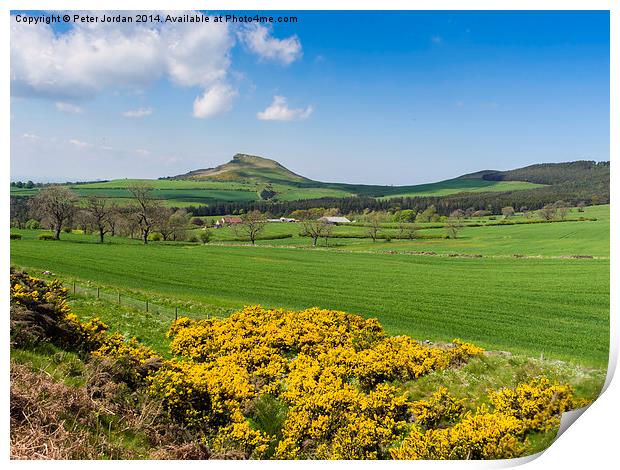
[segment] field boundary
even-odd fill
[[[94,298],[98,300],[102,300],[120,306],[124,306],[143,311],[147,315],[152,314],[169,317],[171,321],[182,317],[197,318],[197,314],[176,306],[172,307],[163,305],[148,299],[140,299],[127,294],[118,290],[87,285],[78,281],[72,280],[63,283],[71,295],[76,296]],[[202,312],[199,317],[208,319],[213,317],[207,312]]]
[[[305,245],[307,246],[292,245],[255,244],[230,241],[230,242],[218,242],[210,243],[204,246],[233,247],[246,247],[276,249],[289,249],[313,251],[321,251],[354,254],[393,255],[426,256],[452,258],[475,258],[498,259],[541,259],[584,260],[610,260],[610,256],[584,255],[580,254],[568,255],[525,255],[518,253],[507,255],[491,255],[475,253],[442,252],[424,251],[373,250],[359,250],[341,249],[333,247],[317,246]]]

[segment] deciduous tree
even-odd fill
[[[237,235],[246,236],[251,242],[253,246],[257,238],[264,229],[266,222],[266,220],[260,212],[256,211],[252,211],[243,215],[242,219],[242,223],[233,225],[233,229]]]
[[[36,195],[31,198],[29,205],[33,215],[38,218],[47,221],[54,234],[54,239],[60,239],[60,234],[64,224],[70,221],[76,210],[75,205],[78,199],[75,193],[66,187],[58,186],[50,186],[40,190]]]
[[[162,204],[160,200],[154,197],[151,186],[143,184],[138,184],[127,188],[134,200],[133,216],[137,222],[140,229],[142,239],[144,244],[147,244],[149,235],[156,225],[162,208]]]
[[[111,211],[106,199],[98,196],[90,196],[87,200],[87,204],[84,210],[87,224],[90,225],[92,229],[98,232],[100,243],[104,243],[104,235],[110,231],[110,225]]]

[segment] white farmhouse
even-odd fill
[[[317,220],[330,224],[336,224],[349,223],[351,222],[348,218],[344,217],[336,216],[330,216],[326,217],[322,217]]]

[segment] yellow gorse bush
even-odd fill
[[[56,314],[58,318],[63,317],[71,311],[66,299],[68,292],[57,279],[47,282],[45,280],[31,276],[25,273],[11,273],[10,280],[10,296],[11,302],[29,308],[39,307],[43,304],[48,304],[51,306],[50,313]]]
[[[220,454],[225,454],[236,451],[249,458],[262,458],[268,450],[271,439],[263,432],[252,428],[241,412],[237,411],[231,418],[231,423],[226,426],[221,428],[211,443],[211,449]]]
[[[492,412],[484,405],[473,414],[469,412],[451,427],[440,429],[424,429],[415,426],[399,447],[390,449],[391,457],[395,459],[504,459],[516,457],[522,454],[525,449],[525,438],[528,433],[551,430],[559,425],[562,412],[572,409],[576,405],[569,385],[553,384],[545,377],[537,377],[526,383],[520,383],[514,389],[504,388],[499,391],[489,391],[489,398],[494,407]],[[430,416],[432,422],[422,419],[421,426],[435,426],[441,421],[437,418],[443,414],[449,414],[459,402],[449,396],[446,389],[440,389],[428,402],[413,402],[412,407],[418,418]]]
[[[301,311],[291,311],[254,306],[245,308],[224,319],[192,320],[182,318],[173,323],[168,334],[172,339],[170,351],[186,359],[174,361],[151,377],[151,393],[162,398],[173,415],[191,425],[210,427],[214,436],[213,445],[223,442],[213,425],[230,431],[236,417],[262,396],[270,394],[289,408],[274,453],[276,458],[386,458],[390,445],[406,432],[408,423],[412,418],[406,395],[388,382],[413,380],[434,370],[443,370],[484,352],[480,347],[458,341],[441,347],[425,345],[405,336],[389,337],[376,319],[368,319],[338,311],[313,308]],[[221,380],[226,380],[230,390],[223,394]],[[260,445],[248,438],[247,444],[256,450]],[[236,447],[244,447],[238,441]]]
[[[504,388],[497,392],[491,391],[489,397],[497,412],[516,417],[522,421],[528,429],[542,431],[546,431],[559,425],[561,413],[574,408],[575,403],[573,397],[572,390],[569,385],[553,384],[545,377],[535,378],[530,383],[521,383],[514,389]]]
[[[452,396],[446,387],[440,387],[431,397],[429,400],[422,400],[413,402],[410,408],[415,418],[415,423],[419,426],[426,428],[435,428],[458,421],[465,414],[465,404],[466,400],[463,399],[459,400]]]
[[[526,428],[522,421],[514,417],[498,413],[489,413],[487,409],[483,407],[474,414],[469,413],[460,421],[452,427],[441,429],[430,429],[424,432],[415,427],[399,448],[391,449],[391,457],[395,459],[417,460],[424,459],[442,460],[451,459],[500,459],[513,458],[521,455],[524,450],[523,438],[525,434]]]
[[[153,350],[142,344],[134,338],[127,340],[119,333],[108,334],[109,326],[96,317],[84,322],[80,321],[76,315],[70,312],[70,308],[67,301],[68,291],[57,278],[49,282],[20,272],[11,273],[11,302],[28,308],[39,314],[53,317],[62,332],[67,336],[62,338],[62,342],[82,351],[88,352],[97,357],[117,360],[122,358],[136,365],[142,363],[151,358],[159,357]]]
[[[121,364],[128,384],[138,387],[147,382],[149,394],[160,400],[172,418],[199,434],[212,451],[225,457],[304,459],[490,459],[518,457],[525,451],[528,433],[553,429],[558,425],[561,413],[576,406],[570,386],[552,383],[544,377],[489,393],[490,407],[482,406],[471,413],[465,400],[455,398],[442,386],[426,400],[411,401],[401,385],[431,372],[458,366],[485,352],[482,348],[455,339],[451,344],[431,346],[404,336],[389,337],[376,319],[368,319],[338,311],[313,308],[301,311],[247,307],[224,319],[191,320],[183,317],[173,323],[168,333],[175,359],[163,360],[155,351],[118,333],[110,334],[108,325],[96,318],[83,322],[68,310],[67,292],[57,280],[49,283],[22,273],[11,274],[11,301],[41,314],[53,316],[72,341],[94,357]]]

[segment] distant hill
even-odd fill
[[[291,171],[276,161],[263,157],[245,154],[235,154],[230,162],[211,168],[194,170],[184,174],[172,177],[171,179],[206,181],[224,181],[247,182],[274,183],[312,183],[312,181]]]
[[[609,203],[610,162],[579,161],[560,163],[543,163],[507,171],[484,170],[437,182],[405,186],[375,185],[319,182],[293,172],[274,160],[253,155],[237,154],[227,163],[211,168],[194,170],[181,175],[150,180],[134,180],[122,179],[84,184],[78,183],[64,183],[81,197],[100,196],[122,205],[132,201],[128,188],[137,183],[150,185],[156,196],[172,207],[185,207],[196,215],[223,215],[256,209],[283,216],[293,210],[314,207],[338,208],[342,212],[370,210],[396,210],[409,208],[419,211],[432,204],[440,214],[446,215],[456,208],[464,209],[471,208],[490,210],[500,214],[502,207],[538,209],[548,203],[562,200],[574,204],[581,202],[596,204]],[[11,187],[11,197],[30,197],[41,188],[19,185],[15,181]]]

